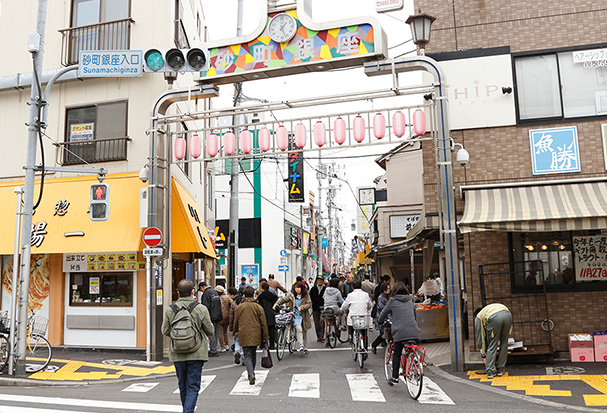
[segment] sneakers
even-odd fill
[[[487,371],[487,378],[489,379],[493,379],[495,376],[495,372],[493,371]]]
[[[235,353],[234,356],[234,363],[236,364],[240,364],[241,362],[241,357],[240,353]]]
[[[250,385],[254,385],[255,383],[255,374],[249,374],[248,377],[249,383]]]
[[[503,376],[505,372],[505,370],[500,368],[498,369],[497,370],[496,375],[499,377]]]
[[[223,353],[227,351],[227,349],[225,348],[221,348],[223,349],[219,350],[219,352]]]
[[[212,353],[209,353],[208,356],[211,357],[219,357],[219,354],[216,352]]]
[[[372,347],[372,349],[371,349],[373,353],[373,354],[377,354],[377,347]]]
[[[393,377],[391,377],[388,379],[388,383],[391,387],[392,386],[398,383],[398,379]]]
[[[307,354],[305,355],[309,354],[309,350],[306,348],[304,348],[304,354]]]

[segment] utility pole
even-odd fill
[[[332,181],[333,165],[329,165],[328,178],[327,198],[328,218],[328,260],[331,272],[333,269],[333,250],[332,227],[332,206],[333,200],[332,193],[332,189],[331,185]]]
[[[28,132],[27,149],[25,171],[24,202],[22,228],[20,277],[19,284],[17,338],[18,342],[16,371],[16,375],[25,375],[25,360],[27,329],[31,244],[32,222],[37,141],[39,131],[41,126],[42,94],[40,81],[43,61],[45,27],[47,11],[47,0],[39,0],[38,4],[37,25],[36,33],[30,36],[28,43],[28,51],[32,53],[33,67],[31,92],[29,104],[30,108],[29,120],[27,124]],[[16,277],[17,269],[13,268],[13,277]]]
[[[322,243],[322,238],[324,234],[322,230],[322,216],[321,212],[322,200],[322,191],[321,187],[322,183],[322,168],[323,166],[321,158],[321,152],[319,152],[319,158],[317,175],[318,185],[318,209],[317,207],[318,215],[318,221],[316,224],[318,229],[317,234],[317,260],[318,262],[317,275],[323,276],[323,272],[322,252],[323,254]]]
[[[237,286],[238,245],[239,241],[239,177],[240,159],[236,157],[231,159],[230,182],[231,191],[230,196],[229,240],[228,285]],[[237,23],[237,37],[242,36],[243,6],[243,0],[238,0]],[[233,103],[234,107],[239,106],[241,99],[242,83],[234,83],[234,98]],[[233,115],[233,125],[238,124],[237,120],[241,117],[237,115]],[[234,133],[237,138],[240,133],[234,129]],[[238,145],[236,145],[236,151],[238,151]]]

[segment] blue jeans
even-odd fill
[[[183,408],[183,413],[193,413],[196,407],[198,393],[200,389],[202,368],[204,364],[204,360],[188,360],[184,361],[174,361],[175,370],[177,375],[181,401]]]

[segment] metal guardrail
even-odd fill
[[[116,161],[127,160],[127,153],[128,143],[132,139],[128,137],[122,137],[118,138],[113,138],[97,139],[89,141],[69,142],[65,142],[53,143],[60,148],[59,159],[59,163],[63,165],[72,165],[88,163]]]
[[[73,65],[78,63],[79,53],[82,50],[130,50],[130,44],[131,25],[135,21],[131,18],[117,20],[88,25],[58,30],[63,35],[62,44],[62,54],[61,61],[62,65],[67,66]]]

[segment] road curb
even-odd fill
[[[586,407],[572,405],[545,400],[538,399],[534,397],[521,394],[487,385],[474,381],[461,378],[450,373],[442,369],[441,366],[449,366],[449,364],[442,364],[437,366],[427,366],[431,371],[441,377],[455,382],[468,385],[480,389],[504,396],[508,396],[519,400],[561,410],[592,412],[605,412],[605,409],[597,409]]]

